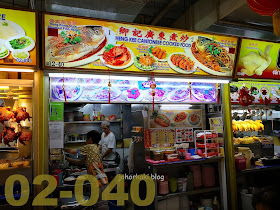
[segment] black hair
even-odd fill
[[[94,130],[93,130],[87,133],[87,139],[91,139],[93,144],[98,144],[101,139],[101,135],[98,131]]]
[[[278,187],[273,186],[262,189],[261,191],[260,191],[254,194],[252,201],[254,208],[256,208],[257,204],[262,204],[267,207],[271,210],[278,210],[280,205],[279,198],[280,192]]]

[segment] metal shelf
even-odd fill
[[[193,195],[205,193],[218,191],[221,189],[218,187],[211,187],[207,188],[203,187],[205,188],[198,188],[194,190],[190,191],[176,193],[172,193],[162,196],[157,196],[158,201],[167,199],[181,195]]]
[[[102,121],[74,121],[70,122],[64,122],[64,124],[98,124],[104,122]],[[123,121],[108,121],[111,123],[120,123]]]
[[[85,143],[87,141],[83,140],[80,140],[82,141],[71,141],[65,142],[65,144],[69,144],[78,143]]]

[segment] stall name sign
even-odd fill
[[[36,25],[37,17],[36,12],[32,11],[25,11],[9,9],[0,8],[0,64],[6,65],[23,66],[36,66],[37,62],[36,58],[37,52],[36,43],[37,37]]]
[[[44,16],[44,27],[45,41],[44,64],[46,68],[69,68],[95,70],[104,70],[111,69],[112,71],[127,72],[148,73],[153,72],[163,74],[180,74],[212,76],[231,77],[233,72],[238,38],[232,37],[186,31],[164,28],[129,24],[92,19],[71,17],[46,13]]]
[[[231,88],[230,87],[231,102],[234,104],[239,104],[239,96],[240,98],[239,92],[240,88],[246,88],[249,92],[250,96],[252,96],[252,104],[267,104],[265,105],[272,104],[279,104],[280,102],[280,84],[278,83],[273,83],[243,82],[234,82],[230,84]]]
[[[237,66],[237,78],[246,78],[267,79],[273,79],[280,80],[280,44],[271,42],[263,41],[248,39],[242,39],[240,51],[239,58]]]

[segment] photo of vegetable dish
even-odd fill
[[[195,66],[195,62],[190,59],[190,58],[185,55],[185,53],[172,53],[169,58],[168,61],[168,63],[172,69],[180,73],[189,74],[193,73],[196,69]]]
[[[184,121],[187,117],[187,114],[185,112],[181,112],[177,114],[176,115],[174,118],[174,122],[176,122],[176,123]]]
[[[133,52],[123,44],[121,45],[114,45],[110,44],[106,46],[104,51],[100,59],[105,65],[111,68],[118,69],[123,69],[128,67],[133,64],[133,60],[134,56]]]
[[[149,47],[149,53],[156,57],[157,60],[160,61],[167,61],[168,56],[168,52],[167,54],[166,50],[165,50],[160,47],[156,46],[153,46]]]
[[[6,58],[9,54],[10,53],[7,47],[4,45],[0,43],[0,59]]]
[[[207,37],[201,36],[193,36],[192,39],[196,40],[192,42],[190,42],[191,46],[191,48],[185,48],[186,53],[191,55],[198,63],[198,67],[199,67],[204,71],[213,75],[230,76],[232,75],[233,65],[233,61],[228,51],[223,47],[213,38],[212,39]]]
[[[25,36],[17,36],[8,40],[8,45],[7,45],[10,50],[11,51],[22,50],[26,51],[26,52],[31,50],[35,47],[35,43],[33,39],[29,37]]]
[[[155,68],[156,61],[155,56],[148,54],[140,54],[136,56],[134,60],[134,63],[136,67],[142,70],[149,71],[154,70]]]

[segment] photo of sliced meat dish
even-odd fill
[[[125,45],[123,44],[119,46],[117,46],[111,45],[112,48],[107,51],[105,47],[105,50],[102,56],[105,62],[110,65],[116,66],[120,66],[125,65],[130,62],[131,58],[131,55],[129,51]],[[109,46],[110,48],[110,45]]]

